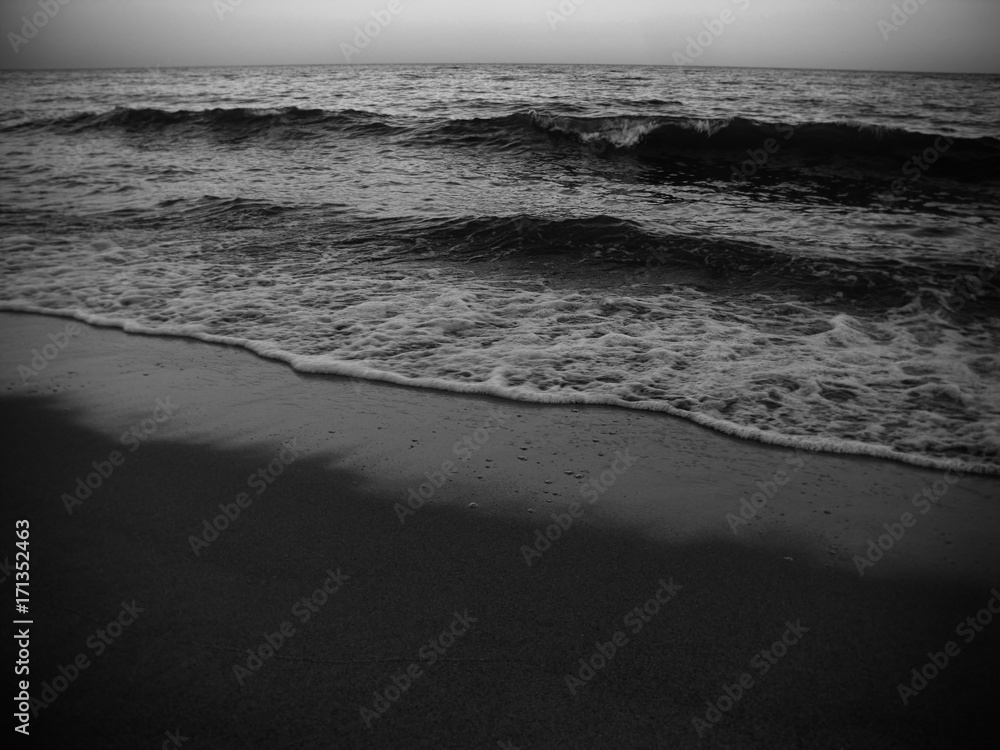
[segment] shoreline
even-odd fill
[[[531,510],[538,512],[549,510],[543,499],[586,502],[596,493],[603,497],[601,473],[610,467],[612,454],[626,444],[646,447],[629,488],[654,485],[663,478],[660,468],[666,466],[691,489],[705,484],[695,470],[682,477],[670,450],[653,450],[654,441],[668,440],[660,446],[690,455],[715,453],[730,464],[731,472],[744,474],[744,482],[725,482],[731,502],[720,501],[723,493],[716,487],[712,503],[682,503],[686,522],[702,531],[710,530],[743,540],[749,530],[761,535],[790,530],[793,536],[815,539],[822,534],[843,551],[845,541],[859,543],[857,535],[845,538],[828,528],[838,519],[809,519],[809,515],[832,515],[833,509],[862,516],[877,530],[883,522],[896,521],[903,512],[923,509],[921,491],[943,481],[947,489],[931,494],[934,508],[951,493],[950,505],[958,494],[962,500],[987,499],[975,512],[989,514],[995,510],[987,498],[1000,487],[992,477],[966,474],[956,493],[948,472],[867,456],[794,450],[729,435],[685,419],[654,412],[602,405],[521,403],[486,394],[467,394],[318,373],[304,373],[239,346],[220,346],[184,336],[139,334],[141,338],[112,326],[94,326],[78,323],[85,336],[95,334],[125,337],[111,349],[116,352],[147,346],[155,351],[158,341],[170,342],[166,350],[180,350],[200,368],[214,368],[221,358],[234,356],[272,391],[275,402],[287,383],[306,383],[312,396],[333,396],[336,407],[364,405],[370,414],[386,400],[409,407],[423,406],[446,421],[460,422],[452,432],[454,439],[422,437],[417,440],[430,443],[410,455],[415,446],[403,440],[388,441],[371,419],[364,420],[364,437],[376,445],[374,465],[387,472],[390,463],[400,463],[397,471],[380,477],[384,485],[405,501],[410,490],[427,483],[426,471],[438,472],[445,461],[466,467],[482,448],[472,437],[497,409],[517,415],[514,422],[502,426],[509,430],[513,424],[529,432],[546,430],[547,436],[585,450],[585,458],[569,460],[546,475],[555,485],[543,487]],[[257,434],[273,424],[275,406],[258,400],[238,406],[260,408],[267,414],[221,431],[223,417],[209,413],[199,420],[200,438],[212,443],[232,441],[234,432]],[[807,515],[790,500],[810,494],[799,480],[815,484],[834,475],[843,480],[853,473],[845,491],[863,502],[855,504],[830,498],[829,507],[815,508]],[[137,405],[122,410],[118,381],[92,394],[91,410],[97,409],[108,424],[127,424],[141,415]],[[163,363],[156,363],[161,372],[143,372],[142,377],[159,374],[163,393],[173,388],[182,388],[181,401],[195,399],[198,410],[217,409],[211,398],[199,392],[205,381],[193,381],[177,372],[163,372]],[[630,506],[614,520],[628,527],[643,526],[657,518],[659,499],[633,492]],[[288,430],[305,431],[312,455],[340,447],[340,440],[327,437],[340,431],[313,424],[306,425],[284,414]],[[741,501],[762,492],[761,483],[776,486],[766,494],[767,506],[750,519]],[[509,445],[500,448],[499,459],[507,471],[525,466],[516,461],[526,452]],[[231,398],[219,375],[212,372],[211,395]],[[66,373],[66,362],[55,361],[41,378],[56,379]],[[513,494],[526,496],[538,477],[527,477],[527,481],[519,481]],[[22,320],[35,319],[28,328],[43,327],[52,316],[15,315]],[[876,495],[894,486],[906,487],[889,503]],[[772,475],[785,469],[788,476],[788,489],[780,491]],[[496,486],[484,472],[494,468],[480,461],[475,478]],[[422,432],[424,420],[420,413],[406,425],[415,434]],[[104,364],[91,354],[95,377],[103,377]],[[45,336],[29,332],[24,341],[44,342]],[[310,397],[299,393],[299,408],[309,408]],[[8,330],[10,314],[0,312],[0,323]],[[471,468],[456,476],[458,481],[471,479]],[[598,436],[581,439],[575,433],[581,429]],[[461,418],[445,415],[453,407],[459,407]],[[525,441],[532,455],[538,439]],[[461,440],[471,440],[470,448],[456,448]],[[962,533],[958,527],[943,532],[955,536]],[[527,463],[533,472],[540,462],[536,459]],[[206,431],[205,423],[216,425],[216,429]],[[351,429],[358,430],[363,423],[356,422]],[[935,555],[948,551],[939,547]]]
[[[683,419],[726,436],[782,448],[828,454],[881,459],[938,471],[954,470],[969,474],[1000,477],[1000,460],[989,463],[971,463],[959,458],[938,458],[916,453],[904,453],[883,445],[837,439],[776,434],[758,428],[722,421],[702,413],[682,410],[664,402],[644,402],[640,405],[591,393],[582,398],[570,394],[548,394],[545,400],[527,398],[524,392],[482,384],[445,383],[433,378],[412,379],[401,375],[341,364],[335,366],[325,363],[312,362],[308,356],[293,355],[283,351],[269,351],[246,340],[212,334],[183,333],[153,330],[130,323],[110,320],[96,314],[87,316],[72,312],[54,312],[31,306],[0,305],[0,315],[38,315],[71,320],[87,326],[112,329],[135,335],[183,339],[244,350],[264,360],[283,364],[297,373],[334,376],[460,395],[485,396],[515,403],[588,407],[608,407],[642,413],[662,414]]]
[[[32,668],[32,695],[82,652],[92,664],[32,721],[33,735],[98,739],[107,747],[133,747],[178,729],[195,747],[498,747],[725,747],[968,747],[991,726],[992,662],[1000,653],[1000,624],[987,625],[966,644],[955,627],[985,607],[1000,582],[1000,483],[993,477],[965,475],[921,511],[913,500],[945,480],[941,472],[873,458],[793,451],[735,438],[662,414],[602,406],[543,405],[300,373],[241,349],[87,326],[27,385],[16,368],[66,326],[49,316],[2,313],[5,421],[14,444],[7,457],[14,496],[4,505],[8,529],[18,517],[32,522],[32,602],[38,609]],[[897,687],[952,639],[962,652],[904,704]],[[89,636],[134,599],[145,609],[101,655],[87,645]],[[855,559],[898,522],[903,532],[873,565],[859,571]],[[709,708],[746,674],[753,682],[717,721]],[[277,634],[282,644],[255,669],[246,654]],[[591,675],[580,665],[607,644],[615,649]],[[106,474],[77,505],[75,486],[102,469]],[[806,630],[779,658],[775,645],[799,622]],[[411,684],[395,700],[383,696],[408,674]],[[773,654],[766,674],[752,660],[763,650]]]

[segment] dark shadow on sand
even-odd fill
[[[55,398],[0,399],[7,434],[3,555],[14,561],[14,519],[31,521],[32,696],[83,652],[91,663],[32,723],[31,736],[41,746],[121,748],[160,747],[170,731],[190,738],[184,748],[497,748],[500,740],[521,748],[977,748],[994,733],[1000,622],[986,628],[967,646],[955,634],[955,625],[987,604],[991,594],[930,580],[883,581],[783,559],[792,549],[754,552],[726,539],[670,546],[577,523],[530,569],[519,551],[548,518],[502,519],[468,508],[425,507],[401,526],[392,505],[404,498],[372,496],[368,477],[340,468],[335,455],[297,460],[197,558],[188,539],[247,487],[247,476],[274,460],[279,441],[241,450],[160,440],[144,444],[70,516],[59,497],[122,444],[87,428]],[[421,663],[422,675],[368,730],[359,713],[419,656],[420,648],[450,624],[457,609],[477,619],[436,664]],[[958,640],[963,652],[905,708],[896,686],[949,640]],[[232,668],[288,620],[296,631],[258,673],[238,684]],[[747,671],[755,685],[700,739],[691,722]],[[620,629],[629,641],[573,696],[564,679]],[[782,637],[787,621],[800,621],[809,631],[764,675],[749,664],[753,655]],[[133,599],[145,611],[100,656],[87,641]],[[622,622],[628,612],[651,598],[664,578],[682,589],[636,633]],[[304,624],[292,609],[338,568],[351,578]],[[13,575],[4,584],[13,600]]]

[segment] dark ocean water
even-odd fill
[[[887,456],[934,467],[960,462],[995,473],[1000,445],[1000,77],[739,69],[578,66],[341,66],[2,73],[0,308],[72,315],[86,321],[241,345],[299,368],[533,401],[610,403],[680,415],[733,434],[778,443]]]

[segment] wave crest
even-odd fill
[[[83,113],[54,119],[22,120],[0,127],[0,132],[28,129],[41,129],[77,133],[98,129],[155,130],[179,130],[187,134],[223,133],[240,139],[266,136],[278,139],[322,138],[349,135],[397,138],[426,146],[492,145],[529,151],[551,149],[551,139],[648,159],[745,159],[748,153],[764,153],[778,165],[806,161],[813,165],[848,160],[898,173],[907,160],[935,151],[935,173],[957,169],[975,177],[1000,175],[1000,140],[991,137],[965,138],[850,122],[769,123],[744,118],[710,119],[625,114],[602,117],[573,116],[532,110],[495,117],[463,119],[424,119],[385,115],[361,110],[330,110],[287,107],[276,109],[243,108],[169,111],[155,108],[119,108],[103,113]]]

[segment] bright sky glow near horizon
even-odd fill
[[[1000,73],[1000,2],[992,0],[524,0],[392,0],[399,13],[388,13],[389,0],[5,0],[0,9],[0,30],[4,34],[1,68],[74,68],[313,64],[347,63],[343,44],[355,45],[357,27],[375,28],[372,13],[391,18],[349,62],[353,63],[553,63],[676,64],[676,54],[685,55],[684,64],[696,65],[986,73]],[[699,36],[709,44],[690,45]],[[35,29],[32,19],[46,20]]]

